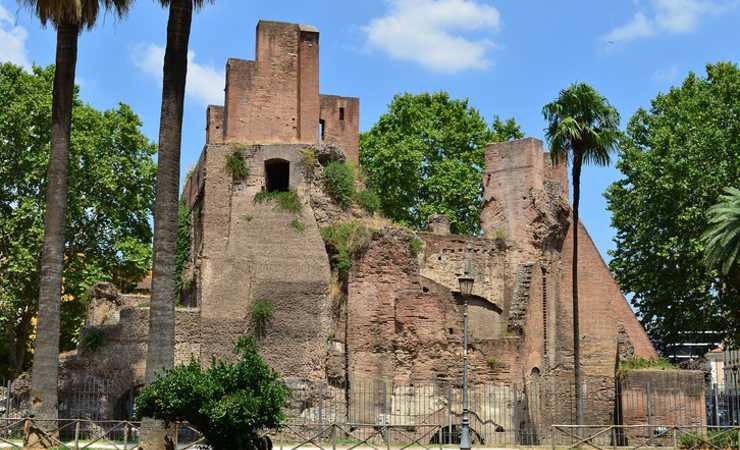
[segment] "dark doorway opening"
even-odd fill
[[[273,159],[265,161],[266,188],[268,192],[287,192],[289,189],[289,182],[290,164],[288,161],[280,159]]]

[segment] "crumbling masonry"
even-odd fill
[[[565,166],[553,166],[540,140],[530,138],[486,146],[481,237],[451,235],[443,217],[431,218],[429,231],[417,233],[423,244],[418,252],[409,243],[413,232],[393,227],[378,229],[362,254],[356,258],[343,286],[337,287],[320,229],[347,220],[371,221],[359,208],[343,211],[322,189],[322,163],[334,159],[358,166],[359,98],[319,94],[319,32],[311,26],[262,21],[257,26],[255,61],[231,59],[226,64],[225,104],[207,108],[206,146],[185,187],[184,198],[192,213],[192,260],[185,275],[184,306],[177,309],[176,360],[229,358],[237,337],[256,333],[252,310],[256,301],[269,301],[273,309],[258,341],[265,359],[290,383],[327,383],[339,392],[362,380],[379,380],[400,385],[458,384],[461,376],[462,302],[457,283],[466,253],[471,255],[476,279],[470,303],[472,383],[507,386],[541,380],[573,380],[571,277],[572,232]],[[600,392],[588,392],[588,411],[601,411],[604,415],[590,420],[609,421],[614,402],[615,370],[620,359],[629,356],[655,357],[653,348],[583,226],[579,223],[579,275],[584,379]],[[94,351],[82,350],[63,359],[68,381],[80,376],[123,378],[120,395],[143,384],[148,314],[145,297],[120,297],[98,300],[84,332],[103,332],[105,344]],[[271,202],[255,201],[261,192],[295,191],[302,205],[299,211],[284,211]],[[240,179],[227,169],[227,158],[241,159],[249,173]],[[549,399],[551,409],[563,409],[556,399]],[[106,365],[92,363],[93,359],[111,361]]]

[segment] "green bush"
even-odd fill
[[[707,448],[726,449],[734,449],[738,448],[738,432],[735,430],[723,430],[709,431],[705,434],[701,432],[691,432],[679,435],[679,448],[686,449],[703,449]]]
[[[87,330],[82,337],[81,344],[82,348],[88,351],[93,352],[100,348],[103,344],[104,340],[104,334],[101,330],[95,329]]]
[[[252,311],[251,315],[253,324],[255,328],[255,334],[259,337],[264,337],[266,333],[266,326],[272,316],[273,311],[272,302],[269,300],[261,299],[254,302],[252,307]]]
[[[374,191],[370,190],[365,190],[357,192],[356,196],[356,200],[359,205],[368,212],[372,214],[379,210],[381,207],[381,202],[379,197]]]
[[[415,236],[414,236],[409,239],[409,247],[411,254],[415,257],[419,255],[423,249],[425,244],[423,240]]]
[[[349,222],[334,225],[325,228],[321,230],[321,235],[331,256],[330,262],[332,267],[340,276],[345,277],[348,273],[352,265],[353,258],[364,251],[373,238],[373,233],[368,227],[359,222]]]
[[[240,180],[246,178],[249,174],[249,170],[241,155],[238,151],[234,151],[226,157],[226,166],[230,173],[235,180],[239,179]]]
[[[648,370],[652,369],[669,370],[674,370],[677,368],[663,357],[650,358],[634,357],[620,362],[619,365],[619,372],[623,373],[635,370]]]
[[[292,191],[280,192],[269,192],[263,191],[256,194],[254,198],[254,202],[260,204],[268,202],[274,202],[276,208],[297,214],[301,212],[303,205],[296,191],[290,190]]]
[[[350,206],[355,195],[355,178],[351,167],[342,162],[332,161],[325,167],[324,174],[324,186],[326,190],[335,200],[341,207],[346,209]]]
[[[136,412],[138,417],[149,417],[169,422],[186,421],[203,434],[208,444],[215,450],[251,450],[259,448],[260,435],[269,430],[279,429],[286,418],[282,410],[286,402],[288,393],[286,388],[279,380],[278,374],[264,362],[258,353],[254,338],[241,337],[234,349],[239,361],[231,363],[213,359],[210,367],[203,369],[195,357],[189,364],[178,366],[160,373],[154,382],[144,388],[136,399]]]
[[[310,147],[299,150],[303,158],[305,168],[308,173],[312,174],[314,170],[318,163],[318,161],[315,150]]]
[[[497,358],[495,356],[491,356],[487,358],[487,364],[490,368],[494,368],[497,366],[498,362]]]

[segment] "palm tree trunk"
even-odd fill
[[[162,101],[160,123],[158,160],[154,214],[154,254],[146,371],[146,383],[152,383],[158,371],[172,367],[174,363],[176,280],[176,252],[181,140],[189,39],[193,12],[193,0],[172,0],[170,4],[164,65]],[[142,436],[142,448],[147,450],[165,448],[163,427],[150,422],[144,431],[147,436]]]
[[[572,267],[573,339],[574,364],[575,386],[576,420],[578,425],[583,425],[584,421],[582,381],[581,372],[580,326],[579,317],[578,284],[578,240],[579,218],[580,184],[580,178],[582,166],[582,157],[578,154],[574,156],[572,172],[574,193],[573,202],[573,244]]]
[[[41,266],[38,315],[32,376],[31,407],[37,418],[57,419],[57,393],[59,356],[60,307],[64,254],[68,183],[69,148],[79,29],[79,25],[59,24],[57,30],[56,67],[53,88],[51,143],[50,156],[47,175],[47,186],[44,237]]]

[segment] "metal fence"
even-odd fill
[[[430,445],[455,444],[459,439],[459,425],[462,413],[462,390],[458,384],[445,382],[426,384],[402,384],[352,379],[347,389],[326,384],[292,380],[286,382],[291,392],[286,409],[288,420],[283,431],[271,433],[276,445],[291,446],[307,440],[345,444],[404,445],[411,443]],[[609,426],[630,430],[632,439],[648,439],[658,430],[674,426],[697,430],[720,426],[740,425],[740,396],[737,388],[729,386],[682,385],[639,383],[614,383],[614,379],[590,380],[582,386],[586,423],[595,427]],[[491,446],[518,445],[547,445],[555,440],[553,425],[566,426],[576,424],[574,384],[544,379],[526,384],[475,384],[470,387],[470,405],[473,444]],[[136,390],[122,387],[116,380],[85,379],[65,388],[60,394],[60,418],[64,420],[86,420],[90,423],[104,423],[110,420],[131,420]],[[8,382],[0,390],[0,416],[7,420],[28,415],[27,398],[18,397]]]

